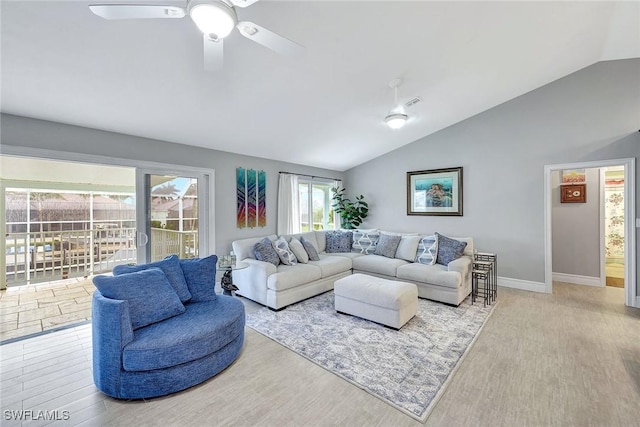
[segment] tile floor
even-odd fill
[[[90,279],[86,278],[75,278],[66,280],[14,287],[0,291],[0,341],[29,335],[88,320],[91,318],[91,298],[95,288]]]

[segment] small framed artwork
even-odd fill
[[[463,216],[463,167],[438,169],[407,172],[407,215],[457,216]]]
[[[585,169],[573,169],[569,170],[562,170],[562,184],[569,184],[586,183],[586,173]]]
[[[560,186],[561,196],[561,203],[586,203],[586,184],[567,184]]]

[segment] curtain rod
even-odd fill
[[[331,180],[336,181],[341,181],[343,180],[338,178],[324,177],[320,176],[316,176],[305,174],[294,173],[292,172],[281,171],[278,173],[283,174],[287,174],[303,176],[312,178],[318,178]]]

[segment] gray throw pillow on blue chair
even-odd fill
[[[462,256],[467,245],[467,243],[456,240],[443,235],[436,232],[437,246],[437,256],[436,263],[447,266],[452,261],[461,257]]]
[[[124,300],[128,301],[131,324],[134,330],[175,316],[185,312],[185,308],[163,271],[158,268],[150,268],[141,271],[113,276],[98,275],[93,278],[93,282],[97,289],[104,297],[117,300]]]
[[[179,261],[180,266],[183,271],[185,279],[192,297],[190,302],[196,302],[214,300],[216,297],[215,290],[216,268],[218,258],[215,254],[204,258],[186,259]]]
[[[181,302],[186,302],[192,297],[188,287],[182,270],[180,266],[178,255],[172,255],[160,261],[146,264],[134,265],[119,265],[113,268],[113,272],[114,276],[145,270],[151,268],[160,268],[165,274],[167,279],[179,297]]]

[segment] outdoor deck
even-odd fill
[[[58,328],[91,319],[91,298],[95,288],[90,278],[75,278],[52,282],[12,287],[0,291],[0,341],[8,340]]]

